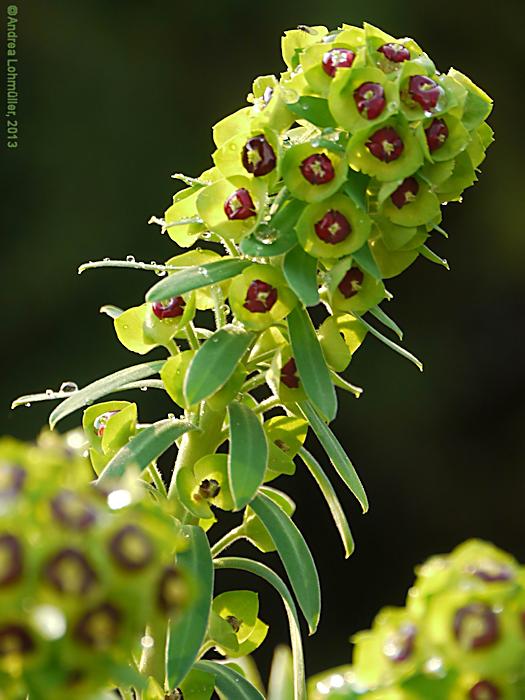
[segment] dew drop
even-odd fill
[[[230,308],[228,304],[225,303],[220,305],[220,310],[224,313],[228,314],[230,312]]]
[[[30,406],[31,408],[31,404],[30,402],[26,402],[24,405],[24,406],[29,408]]]
[[[110,261],[110,258],[109,257],[105,257],[103,260],[103,261],[108,262]]]
[[[51,388],[47,388],[45,391],[45,393],[47,396],[51,396],[55,393],[54,392]]]
[[[140,388],[141,391],[146,392],[148,389],[148,387],[146,386],[144,386]]]
[[[201,233],[201,238],[205,240],[207,240],[211,239],[212,235],[212,233],[208,231],[205,231]]]
[[[135,262],[135,257],[133,255],[129,255],[126,257],[126,261],[131,263]]]
[[[60,389],[59,391],[63,393],[73,393],[77,391],[78,391],[78,385],[74,382],[70,381],[66,381],[61,384]]]

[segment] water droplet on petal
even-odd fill
[[[135,257],[133,255],[129,255],[126,257],[126,261],[131,263],[135,262]]]
[[[106,262],[110,261],[110,258],[109,257],[105,257],[103,260]]]
[[[201,238],[207,240],[208,240],[212,237],[212,233],[208,231],[205,231],[201,233]]]
[[[61,384],[60,389],[59,391],[63,393],[72,393],[78,391],[78,385],[74,382],[70,381],[66,381]]]
[[[47,388],[45,391],[45,393],[47,396],[51,396],[55,393],[54,392],[51,388]]]

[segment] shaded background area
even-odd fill
[[[100,304],[136,305],[156,277],[140,271],[90,271],[78,279],[75,269],[81,261],[110,257],[164,260],[176,253],[175,245],[146,222],[152,213],[162,214],[175,188],[169,174],[179,171],[194,175],[209,165],[212,123],[241,106],[255,76],[280,71],[279,33],[300,23],[371,22],[398,36],[413,35],[443,71],[453,64],[483,86],[497,102],[490,122],[497,133],[478,186],[466,192],[464,204],[447,206],[444,221],[450,240],[436,239],[432,246],[451,261],[451,273],[422,260],[388,285],[396,297],[387,310],[404,327],[407,346],[425,361],[424,374],[370,338],[346,374],[367,389],[359,401],[343,395],[335,429],[359,469],[371,501],[371,512],[363,518],[352,498],[339,489],[357,539],[357,553],[346,562],[326,508],[308,475],[299,473],[284,486],[298,501],[296,520],[314,552],[322,582],[325,609],[318,635],[305,641],[309,673],[348,659],[347,636],[368,625],[380,605],[401,603],[412,578],[412,566],[433,552],[445,551],[471,535],[486,537],[525,560],[522,520],[525,485],[522,475],[525,410],[525,366],[523,361],[524,269],[522,130],[518,122],[523,49],[517,30],[524,18],[524,6],[516,0],[495,5],[483,15],[474,1],[433,3],[387,0],[320,3],[312,0],[254,3],[226,0],[214,2],[49,2],[19,2],[20,149],[7,152],[2,173],[3,246],[0,258],[2,314],[0,432],[30,439],[47,419],[47,406],[8,411],[12,397],[73,380],[80,385],[140,360],[116,344],[109,319],[97,313]],[[265,667],[273,644],[286,638],[286,622],[278,600],[263,590],[263,619],[272,623],[271,640],[259,655]],[[144,422],[171,410],[169,402],[151,393],[138,395]],[[223,585],[252,585],[253,579],[221,579]]]

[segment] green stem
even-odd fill
[[[214,315],[216,328],[219,329],[225,326],[227,322],[227,313],[224,306],[224,297],[222,289],[219,285],[213,285],[211,288],[211,292],[213,300],[214,306]]]
[[[271,360],[274,357],[276,350],[275,348],[267,351],[257,356],[250,361],[247,366],[249,370],[251,369],[253,370],[258,364],[267,360]]]
[[[222,551],[231,545],[236,541],[242,538],[244,534],[244,530],[242,524],[227,533],[214,545],[212,546],[211,551],[212,557],[214,558],[219,555]]]
[[[237,249],[234,243],[231,241],[227,239],[221,238],[221,242],[228,253],[233,257],[238,257],[239,254]]]
[[[148,469],[148,472],[153,482],[158,490],[163,496],[167,496],[167,490],[161,474],[156,464],[157,463],[152,463]]]
[[[281,405],[281,400],[277,397],[272,396],[267,399],[263,401],[254,409],[254,413],[257,414],[265,413],[266,412]]]
[[[266,378],[265,374],[258,374],[246,381],[242,387],[241,391],[246,393],[266,383]]]
[[[195,332],[195,329],[192,322],[189,322],[185,328],[186,337],[187,337],[189,345],[192,350],[198,350],[200,346],[200,343]]]
[[[211,640],[208,640],[208,641],[204,643],[198,653],[198,659],[200,659],[209,651],[214,648],[215,644],[215,642]]]

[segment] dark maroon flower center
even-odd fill
[[[449,130],[444,120],[440,119],[434,119],[430,125],[430,126],[425,129],[425,133],[428,146],[430,152],[434,152],[443,146],[449,135]]]
[[[294,358],[290,358],[283,366],[281,370],[281,380],[288,388],[295,389],[299,387],[300,380],[297,374],[297,370],[296,363]]]
[[[364,274],[358,267],[353,267],[348,270],[340,283],[339,282],[338,288],[342,295],[347,299],[351,298],[359,292],[364,279]]]
[[[416,75],[409,78],[409,89],[408,90],[410,95],[424,110],[428,111],[434,109],[436,106],[441,94],[441,88],[434,80],[426,76],[420,75]]]
[[[317,236],[326,243],[332,244],[336,244],[346,239],[350,234],[352,230],[351,224],[342,213],[336,210],[329,210],[322,218],[313,225]]]
[[[335,175],[335,171],[332,163],[329,157],[322,153],[314,154],[303,160],[300,166],[300,169],[303,176],[309,183],[316,185],[326,184],[334,179]]]
[[[110,603],[102,603],[84,614],[78,622],[75,628],[74,635],[77,640],[88,646],[98,648],[107,648],[116,641],[122,616],[118,609]]]
[[[158,601],[159,606],[164,612],[169,612],[183,605],[187,597],[187,588],[185,580],[178,569],[174,567],[167,567],[164,571],[161,577],[159,586]]]
[[[490,646],[499,640],[499,624],[497,616],[488,605],[481,603],[473,603],[457,610],[454,619],[453,626],[455,636],[462,648],[466,650],[471,650]]]
[[[474,685],[470,690],[468,696],[469,700],[499,700],[502,696],[497,687],[491,682],[487,680],[481,680]]]
[[[21,543],[14,535],[5,533],[0,536],[0,587],[7,586],[16,582],[21,578],[23,571],[23,551]]]
[[[488,583],[497,582],[503,582],[512,580],[514,577],[513,571],[510,567],[498,562],[491,560],[486,560],[474,565],[468,566],[467,569],[468,573]]]
[[[11,655],[24,655],[30,653],[35,647],[34,641],[28,631],[23,627],[17,624],[6,624],[0,628],[0,658]]]
[[[383,649],[385,656],[395,663],[399,663],[405,661],[413,655],[417,629],[413,624],[408,623],[402,625],[386,639]]]
[[[381,53],[390,61],[396,63],[400,63],[410,59],[410,51],[406,47],[401,44],[392,42],[381,45],[377,50]]]
[[[394,192],[391,196],[391,200],[398,209],[402,209],[406,205],[414,201],[419,191],[419,185],[417,181],[414,177],[407,177]]]
[[[51,585],[59,591],[63,593],[74,595],[84,594],[90,589],[97,579],[96,575],[86,558],[80,551],[72,548],[68,548],[60,551],[47,562],[44,572],[45,576]]]
[[[183,315],[186,304],[182,296],[176,296],[165,302],[154,302],[152,305],[152,309],[156,317],[162,320],[162,319],[179,317]]]
[[[369,120],[377,118],[383,111],[386,105],[386,101],[383,87],[380,83],[366,82],[354,91],[354,99],[359,113],[365,118]]]
[[[243,147],[242,156],[242,162],[245,169],[256,177],[267,175],[276,167],[276,156],[274,150],[263,134],[250,138]]]
[[[209,500],[215,498],[221,492],[221,487],[218,481],[214,479],[204,479],[200,484],[197,492],[199,497],[204,500]]]
[[[19,465],[7,463],[2,463],[0,466],[0,498],[11,498],[17,495],[22,489],[26,479],[27,475],[26,471]]]
[[[76,530],[84,530],[95,522],[95,512],[86,500],[72,491],[63,490],[52,499],[51,504],[51,509],[54,517],[61,524]]]
[[[109,543],[109,550],[116,564],[127,570],[137,571],[147,566],[153,558],[154,552],[154,548],[150,538],[143,530],[134,525],[127,525],[117,532],[111,539]]]
[[[388,163],[397,159],[402,155],[404,148],[403,142],[397,131],[392,127],[384,127],[374,133],[367,142],[366,145],[372,155],[382,161]]]
[[[240,188],[231,195],[229,196],[224,205],[224,210],[226,215],[229,220],[243,220],[256,215],[255,205],[249,192],[244,188]]]
[[[262,280],[255,280],[249,285],[243,306],[250,311],[254,313],[263,313],[271,310],[271,309],[276,302],[278,297],[277,289]]]
[[[113,411],[109,411],[97,416],[93,423],[93,427],[96,432],[98,437],[102,437],[105,431],[108,422],[111,417],[120,411],[115,410]]]
[[[347,68],[351,67],[355,59],[355,54],[352,50],[341,48],[335,48],[323,54],[322,65],[323,69],[326,74],[333,78],[335,75],[338,68]]]

